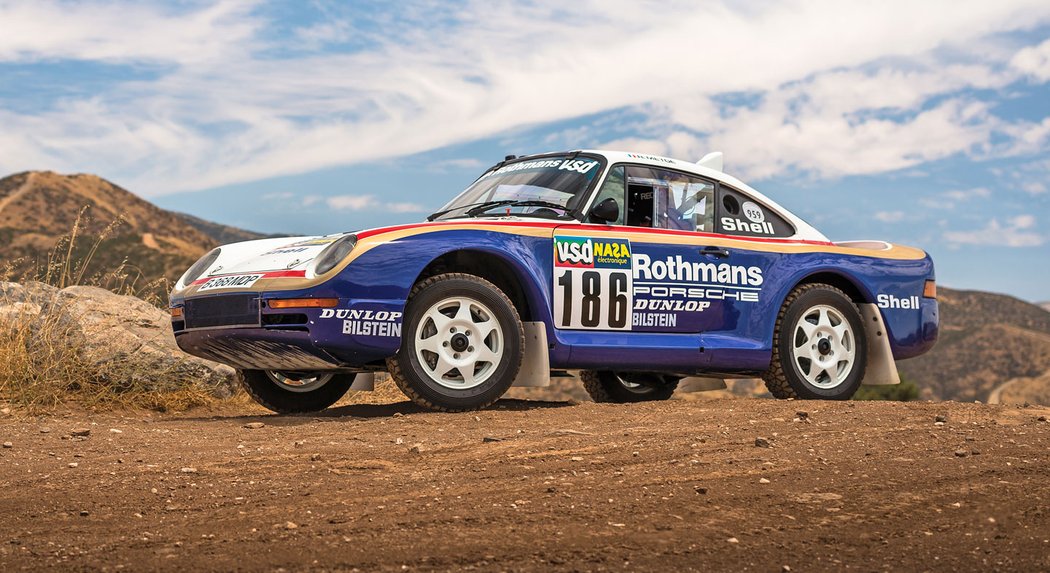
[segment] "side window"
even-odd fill
[[[621,164],[611,169],[591,205],[592,207],[596,206],[606,199],[611,198],[615,200],[619,209],[619,218],[610,224],[622,225],[624,224],[626,212],[625,205],[625,183],[624,168]]]
[[[649,227],[706,232],[712,232],[714,221],[714,187],[712,183],[686,174],[652,167],[628,166],[626,176],[626,224],[632,226]]]
[[[762,237],[788,237],[794,234],[794,229],[788,222],[781,217],[744,194],[733,189],[720,185],[718,194],[719,204],[718,232],[730,235]]]

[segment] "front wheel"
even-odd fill
[[[237,379],[252,398],[261,405],[275,412],[282,414],[305,413],[321,411],[338,401],[349,389],[357,375],[328,372],[293,372],[262,370],[237,370]]]
[[[678,384],[678,378],[655,374],[638,374],[618,373],[610,371],[588,371],[580,371],[580,377],[585,389],[595,402],[627,403],[666,400],[671,397]]]
[[[866,368],[867,343],[860,314],[855,304],[841,291],[831,286],[822,284],[809,284],[798,287],[789,294],[778,316],[774,332],[772,361],[769,370],[762,376],[773,397],[784,398],[846,400],[852,397],[861,384]]]
[[[523,327],[517,311],[508,297],[491,282],[473,275],[450,273],[427,278],[412,289],[406,309],[401,348],[396,355],[387,360],[388,369],[397,386],[414,402],[426,408],[445,411],[464,411],[484,408],[499,399],[512,384],[520,369],[524,351]]]

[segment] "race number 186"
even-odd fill
[[[554,300],[555,299],[554,318],[559,328],[568,329],[630,330],[632,301],[631,274],[623,270],[582,268],[556,268]]]

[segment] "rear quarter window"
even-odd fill
[[[791,224],[763,204],[736,190],[719,184],[718,194],[716,202],[718,209],[717,224],[718,232],[729,235],[756,237],[789,237],[795,234],[795,230]]]

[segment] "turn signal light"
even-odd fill
[[[171,307],[170,310],[171,318],[176,319],[184,317],[184,307]]]
[[[338,306],[340,300],[336,298],[302,298],[300,299],[272,299],[267,301],[267,305],[271,308],[277,309],[298,308],[330,308]]]
[[[936,299],[937,295],[936,282],[933,280],[926,280],[924,287],[923,296],[927,298],[931,298]]]

